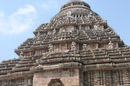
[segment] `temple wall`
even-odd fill
[[[31,77],[32,78],[27,78],[25,75],[25,78],[13,79],[12,81],[11,79],[9,80],[0,81],[0,86],[33,86],[33,78]]]
[[[33,83],[34,85],[32,86],[49,86],[49,84],[51,81],[52,80],[59,79],[63,84],[63,86],[80,86],[79,83],[79,70],[73,69],[69,69],[71,70],[62,70],[48,71],[40,73],[36,73],[35,72],[34,77],[33,81],[34,79]],[[62,86],[60,85],[53,85],[56,86]],[[53,86],[52,84],[51,86]]]
[[[108,71],[93,71],[85,72],[83,76],[84,76],[84,86],[130,86],[130,69],[126,69],[122,70],[114,70],[110,71],[112,70]]]

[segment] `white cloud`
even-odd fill
[[[53,9],[58,8],[58,0],[49,0],[45,1],[43,0],[43,3],[41,5],[42,8],[47,9]]]
[[[17,12],[13,13],[9,16],[7,16],[4,14],[5,13],[1,11],[0,14],[0,33],[3,33],[9,35],[16,35],[21,33],[29,29],[33,26],[34,22],[35,18],[36,20],[37,14],[36,9],[31,5],[27,5],[23,8],[19,8]]]

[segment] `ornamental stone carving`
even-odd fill
[[[53,35],[57,34],[56,33],[56,29],[53,30]]]
[[[79,27],[79,30],[83,29],[82,28],[81,24]]]
[[[24,57],[24,54],[22,50],[20,53],[20,58]]]
[[[68,11],[67,14],[67,16],[71,16],[71,11]]]
[[[82,49],[83,51],[88,50],[90,49],[88,45],[87,44],[83,44],[82,47]]]
[[[71,45],[71,49],[72,51],[76,51],[77,50],[76,46],[76,42],[72,42]]]
[[[94,17],[92,12],[91,11],[88,15],[88,18],[92,21],[96,21],[98,20]]]
[[[51,44],[49,44],[49,52],[53,52],[53,45]]]
[[[109,49],[113,49],[114,48],[114,44],[110,41],[107,48]]]
[[[43,53],[42,56],[43,60],[44,59],[48,57],[48,54],[47,53]]]
[[[95,24],[94,27],[95,30],[99,30],[100,29],[100,25],[99,24]]]
[[[37,33],[37,38],[40,39],[40,32]]]

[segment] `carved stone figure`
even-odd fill
[[[97,21],[92,12],[91,11],[88,15],[88,18],[92,21]]]
[[[23,51],[21,51],[20,56],[20,58],[24,57],[24,55]]]
[[[40,38],[40,32],[38,32],[37,35],[38,41]]]
[[[93,13],[91,11],[88,15],[88,17],[92,17],[93,15]]]
[[[83,44],[82,49],[83,51],[88,50],[90,49],[88,45],[87,44]]]
[[[110,41],[108,45],[108,49],[113,49],[114,48],[114,44]]]
[[[71,45],[71,50],[74,51],[77,49],[76,46],[76,42],[72,42]]]
[[[37,64],[41,62],[40,61],[38,58],[36,61]]]
[[[56,33],[56,29],[53,30],[53,35],[57,34]]]
[[[83,29],[82,28],[81,24],[79,27],[79,30]]]
[[[100,25],[99,24],[95,24],[94,27],[95,30],[99,30],[100,29]]]
[[[47,53],[43,53],[42,56],[43,60],[44,59],[48,57],[48,54]]]
[[[68,11],[67,14],[67,16],[71,16],[71,11]]]
[[[51,44],[49,44],[49,52],[52,52],[53,50],[53,45]]]
[[[101,24],[100,28],[103,32],[104,29],[104,26],[102,25]]]

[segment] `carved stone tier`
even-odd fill
[[[107,23],[107,21],[102,19],[98,14],[91,10],[89,5],[83,1],[79,0],[71,0],[62,6],[60,12],[51,19],[49,23],[41,24],[34,32],[35,37],[28,39],[15,50],[16,54],[20,57],[17,59],[0,62],[0,86],[130,86],[130,47],[124,44],[120,37]]]
[[[36,67],[31,68],[31,71],[34,72],[39,72],[52,70],[56,70],[69,69],[81,69],[82,68],[82,64],[77,62],[69,62],[65,63],[61,63],[53,65],[43,65],[45,66],[40,65]]]

